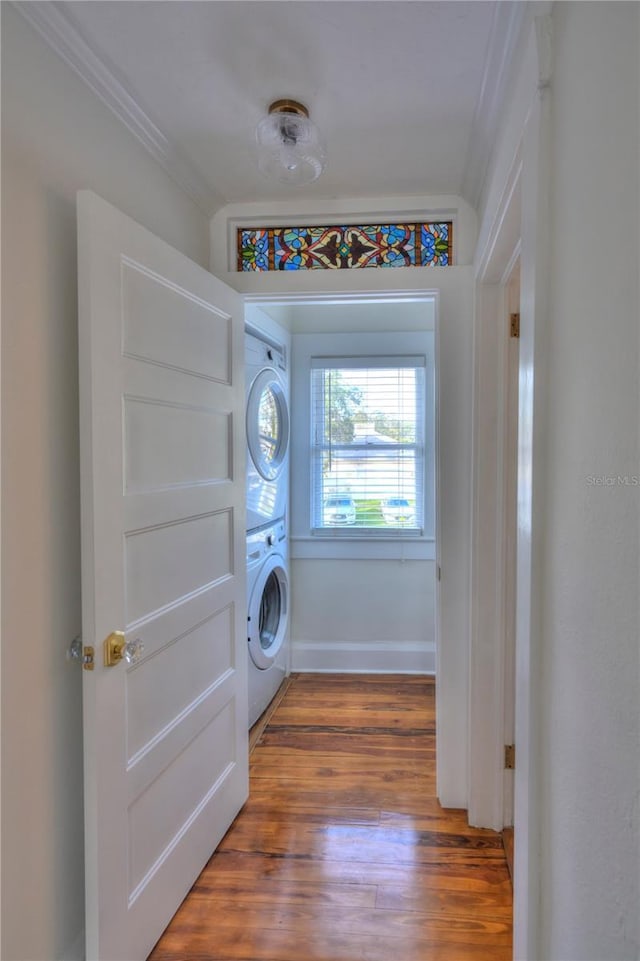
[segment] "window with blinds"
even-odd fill
[[[425,356],[402,356],[398,357],[316,357],[311,359],[311,373],[312,529],[316,532],[340,531],[384,536],[388,534],[422,534],[424,525],[425,449]]]

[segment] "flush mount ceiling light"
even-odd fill
[[[317,127],[311,122],[307,108],[299,102],[288,99],[280,99],[269,105],[268,114],[259,123],[256,129],[256,138],[258,146],[258,167],[265,176],[293,186],[299,186],[311,183],[319,177],[325,167],[325,151],[321,135]]]

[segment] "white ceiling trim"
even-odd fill
[[[61,10],[55,0],[34,0],[27,2],[12,1],[12,5],[38,32],[45,41],[76,73],[109,108],[172,178],[208,217],[226,202],[214,193],[201,175],[183,155],[177,146],[161,131],[126,88],[114,75],[105,62],[86,41],[67,14]]]
[[[506,18],[500,15],[505,6],[502,2],[495,2],[494,11],[482,82],[472,124],[463,179],[462,195],[477,211],[481,197],[505,99],[508,72],[518,42],[528,5],[525,1],[509,3],[509,14]]]

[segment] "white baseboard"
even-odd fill
[[[401,642],[395,641],[370,643],[364,642],[341,643],[314,641],[293,641],[291,645],[291,669],[295,672],[360,673],[376,673],[435,674],[435,647],[432,643],[411,641]]]

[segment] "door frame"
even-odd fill
[[[388,271],[358,271],[309,271],[284,275],[226,273],[223,279],[242,293],[246,304],[357,303],[376,301],[403,302],[435,298],[435,336],[436,510],[435,525],[436,547],[435,568],[442,568],[442,543],[441,492],[443,457],[447,460],[448,474],[459,474],[457,452],[441,449],[443,387],[440,374],[444,354],[446,363],[452,361],[465,335],[464,326],[472,309],[472,267],[452,267],[433,285],[434,275],[430,268],[408,268]],[[460,597],[468,598],[468,511],[468,497],[464,497],[449,514],[446,526],[452,547],[445,551],[448,575],[446,586],[436,578],[435,599],[435,633],[438,694],[436,726],[437,794],[444,807],[467,808],[467,790],[468,672],[468,605],[460,602]],[[448,328],[444,348],[442,338],[443,319]],[[445,646],[439,642],[443,633],[453,641]],[[458,392],[466,390],[466,382],[457,386]],[[469,400],[470,390],[471,358],[469,354]],[[458,279],[452,283],[454,271],[458,273]],[[469,443],[466,436],[460,443]],[[461,274],[467,282],[460,283]]]
[[[504,602],[502,608],[504,632],[503,715],[503,732],[505,745],[515,744],[515,629],[517,586],[517,521],[516,517],[517,463],[519,329],[515,335],[512,329],[512,313],[517,313],[519,326],[520,304],[520,243],[514,259],[508,270],[503,289],[503,321],[505,360],[505,383],[503,436],[504,452],[503,495],[503,528],[504,532],[503,561]],[[503,769],[503,826],[512,828],[514,813],[514,770]]]
[[[505,509],[506,481],[514,467],[507,459],[507,413],[509,373],[507,283],[520,254],[519,208],[521,164],[518,164],[506,203],[500,254],[485,265],[477,281],[474,326],[474,375],[472,459],[472,489],[470,660],[469,795],[468,808],[469,824],[499,831],[505,826],[504,797],[504,733],[507,630],[505,567],[507,538],[515,536]]]
[[[502,160],[502,174],[491,187],[495,193],[481,230],[476,261],[476,309],[474,321],[474,386],[470,653],[469,810],[471,822],[501,829],[504,825],[503,787],[505,642],[503,565],[506,530],[502,498],[506,454],[502,431],[507,369],[503,352],[498,349],[499,330],[505,315],[505,284],[516,261],[520,257],[520,336],[518,370],[518,432],[515,696],[516,767],[515,771],[514,958],[518,961],[533,961],[541,956],[538,933],[541,823],[539,735],[543,706],[540,702],[540,614],[542,606],[542,556],[538,520],[543,511],[540,492],[545,468],[545,446],[541,432],[545,406],[544,359],[548,312],[547,294],[550,271],[547,236],[551,174],[549,157],[551,56],[551,21],[548,15],[534,19],[523,54],[522,83],[518,90],[521,125],[513,124],[511,162]]]

